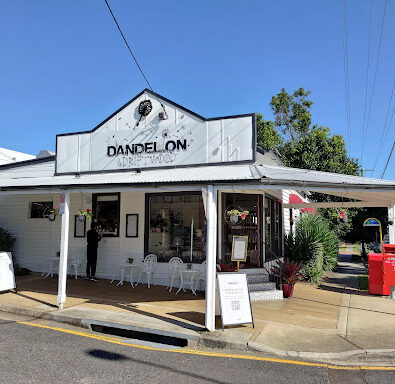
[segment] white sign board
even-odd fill
[[[12,256],[10,252],[0,252],[0,292],[8,290],[15,289],[16,287],[14,272],[12,260]]]
[[[255,115],[253,114],[207,119],[169,101],[153,95],[148,91],[144,91],[94,129],[90,131],[57,136],[57,152],[56,173],[62,173],[89,172],[186,166],[254,161],[256,126]],[[143,102],[151,102],[152,109],[147,116],[142,117],[139,113],[140,107]],[[163,112],[162,104],[166,109],[167,119],[163,120],[159,117]]]
[[[218,285],[221,310],[222,322],[223,326],[242,324],[253,323],[251,307],[247,283],[246,273],[217,273]]]

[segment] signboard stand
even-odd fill
[[[247,258],[248,238],[248,236],[238,236],[234,235],[232,239],[232,244],[231,261],[236,261],[237,263],[237,271],[239,271],[240,263],[241,261],[245,262]]]
[[[221,310],[222,330],[224,331],[224,326],[248,324],[252,323],[254,329],[254,323],[250,299],[247,283],[246,274],[230,272],[226,273],[217,273],[217,278],[219,294],[219,302]]]
[[[0,292],[4,291],[13,290],[17,293],[14,271],[13,267],[12,254],[9,252],[0,252]]]

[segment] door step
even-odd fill
[[[282,290],[271,290],[267,291],[256,291],[250,292],[250,300],[253,301],[275,300],[282,300],[283,298],[283,294]]]
[[[270,282],[268,275],[263,273],[255,273],[251,274],[247,274],[247,283],[251,301],[276,300],[283,300],[283,294],[282,290],[277,290],[275,282]]]

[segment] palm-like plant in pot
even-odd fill
[[[303,275],[302,270],[304,266],[302,262],[294,262],[288,259],[284,259],[284,261],[277,261],[278,266],[273,266],[271,270],[271,274],[277,277],[281,278],[282,282],[283,295],[286,299],[292,297],[294,290],[295,283],[298,281],[303,280]]]

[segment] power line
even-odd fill
[[[393,96],[395,88],[395,78],[394,80],[390,98],[386,115],[385,121],[382,132],[376,156],[373,168],[373,173],[375,169],[377,164],[378,159],[380,155],[381,154],[380,149],[387,135],[389,128],[391,125],[395,110],[395,105],[394,107],[390,121],[390,122],[387,128],[387,125],[388,119],[390,112]]]
[[[382,21],[381,28],[377,58],[375,68],[373,79],[372,91],[371,92],[369,106],[366,124],[365,135],[363,138],[361,157],[361,163],[363,159],[363,157],[364,145],[366,137],[367,131],[368,131],[372,104],[375,86],[378,67],[381,50],[382,37],[384,28],[385,19],[387,4],[388,0],[385,1],[385,2]]]
[[[366,77],[365,90],[364,111],[363,123],[362,132],[361,158],[361,162],[362,164],[362,159],[364,148],[365,132],[366,116],[367,104],[368,84],[369,74],[370,54],[371,32],[372,16],[372,12],[373,0],[370,0],[369,21],[369,25],[368,30],[369,28],[368,37],[368,41],[367,62]]]
[[[113,12],[107,0],[104,0],[113,19],[119,31],[126,46],[129,51],[130,54],[137,66],[141,74],[148,86],[155,96],[157,100],[165,111],[165,108],[158,98],[142,69],[136,58],[123,33]]]
[[[348,59],[348,45],[347,28],[346,5],[345,0],[343,0],[342,28],[343,55],[344,61],[344,69],[345,77],[344,75],[345,88],[346,110],[346,121],[348,140],[349,146],[349,150],[351,153],[351,134],[350,111],[350,103],[349,82]]]
[[[385,173],[391,157],[395,146],[395,140],[394,140],[392,148],[387,160],[386,164],[382,173],[381,178],[382,179]]]

